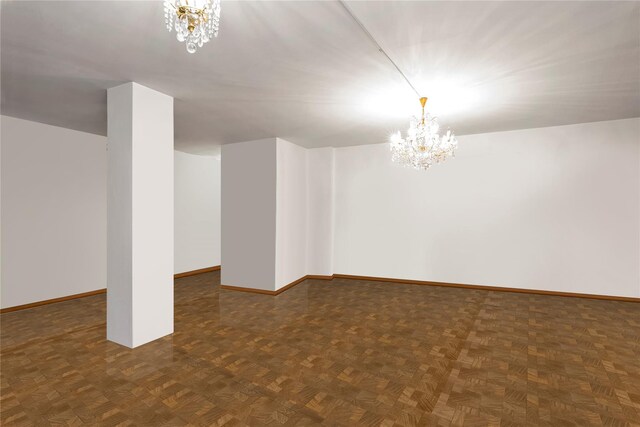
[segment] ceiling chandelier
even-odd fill
[[[390,137],[390,147],[392,155],[392,161],[408,167],[412,167],[420,170],[426,170],[434,164],[439,163],[450,157],[455,156],[455,151],[458,145],[457,141],[453,133],[449,130],[441,137],[439,133],[439,125],[437,117],[425,113],[426,97],[421,97],[420,101],[422,108],[422,113],[421,118],[412,117],[406,138],[402,138],[401,132],[397,132]]]
[[[390,147],[393,161],[405,166],[425,170],[434,164],[439,163],[454,155],[458,144],[454,135],[449,129],[444,136],[440,136],[438,118],[425,113],[426,97],[422,97],[399,67],[380,45],[343,0],[338,0],[351,17],[368,37],[377,47],[380,53],[384,55],[395,68],[419,98],[422,108],[422,114],[420,118],[412,117],[406,138],[402,138],[400,131],[390,137]]]
[[[164,0],[165,23],[169,32],[175,29],[177,41],[186,42],[186,48],[189,53],[193,53],[205,43],[218,35],[220,16],[220,0]]]

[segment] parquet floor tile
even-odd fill
[[[0,420],[3,426],[61,425],[150,426],[502,426],[539,425],[552,426],[640,426],[640,304],[634,303],[337,279],[332,281],[308,280],[275,297],[219,289],[219,271],[175,280],[175,334],[132,350],[105,340],[105,295],[99,295],[1,315]]]

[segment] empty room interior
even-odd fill
[[[1,145],[0,425],[17,426],[640,426],[640,1],[238,1],[234,0],[54,1],[0,1]]]

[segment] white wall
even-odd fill
[[[333,203],[334,187],[334,149],[330,147],[307,150],[307,267],[306,274],[313,275],[332,275],[333,271],[334,201]]]
[[[222,145],[221,203],[222,247],[222,260],[221,283],[228,286],[247,287],[275,291],[276,188],[276,167],[277,145],[276,138]]]
[[[107,164],[106,137],[9,117],[2,115],[0,124],[1,160],[1,225],[2,255],[0,305],[4,308],[106,288],[106,194]],[[220,264],[220,159],[175,152],[175,273],[193,270]]]
[[[307,173],[306,274],[351,274],[640,297],[640,119],[624,120],[460,137],[458,157],[424,172],[400,168],[389,162],[388,145],[375,145],[307,150]],[[106,283],[106,138],[3,116],[1,124],[2,200],[2,273],[1,302],[2,308],[104,288]],[[237,171],[246,188],[226,194],[240,204],[251,204],[252,194],[264,186],[271,192],[272,211],[244,211],[243,217],[229,219],[238,226],[276,234],[276,138],[255,159],[257,170],[273,156],[267,182]],[[176,206],[175,258],[195,266],[203,260],[191,260],[182,243],[190,239],[183,237],[179,210]],[[208,203],[182,194],[178,188],[195,177],[182,175],[182,171],[190,172],[189,165],[176,159],[176,201],[191,199],[202,207]],[[240,260],[256,241],[248,232],[245,244],[235,245]],[[266,258],[275,277],[275,246]],[[267,283],[263,289],[275,289],[275,283]],[[249,266],[246,258],[236,268]],[[223,152],[236,144],[224,145]]]
[[[307,150],[299,146],[278,138],[277,143],[276,238],[276,271],[275,290],[283,287],[307,274],[307,156]]]
[[[424,172],[406,169],[391,164],[387,144],[335,149],[335,273],[584,293],[638,297],[640,291],[640,119],[624,120],[465,136],[460,137],[458,157]]]
[[[220,171],[221,165],[220,159],[212,156],[201,156],[175,151],[174,160],[174,229],[175,235],[174,266],[174,273],[180,273],[220,265],[221,250],[220,243],[221,232],[220,225]]]
[[[106,288],[106,137],[89,134],[33,122],[1,116],[1,237],[2,245],[1,304],[3,308]]]

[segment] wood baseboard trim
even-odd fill
[[[28,309],[49,304],[71,300],[106,293],[107,289],[106,288],[93,291],[77,294],[35,302],[27,304],[0,309],[0,314],[16,311]],[[220,270],[221,265],[216,266],[175,274],[174,279],[191,276],[204,273]]]
[[[278,295],[288,290],[305,280],[306,280],[307,276],[304,276],[290,283],[279,289],[274,292],[274,295]]]
[[[225,285],[220,285],[221,289],[275,296],[282,293],[307,279],[324,280],[342,279],[353,280],[363,280],[404,284],[422,285],[446,287],[506,292],[568,297],[640,303],[640,298],[591,294],[551,291],[516,288],[452,283],[414,280],[369,276],[336,274],[332,275],[306,275],[275,291]],[[0,309],[0,314],[27,309],[50,304],[60,302],[102,294],[107,292],[107,288],[98,290],[51,299],[27,304]],[[220,270],[220,265],[207,268],[176,274],[173,278],[180,278]]]
[[[584,298],[588,299],[607,300],[629,302],[640,302],[640,298],[632,297],[615,296],[591,294],[565,292],[528,289],[480,285],[474,285],[453,283],[400,279],[370,276],[364,276],[340,274],[334,274],[333,277],[339,279],[362,280],[385,282],[389,282],[403,284],[424,285],[446,287],[482,290],[543,295]]]
[[[335,275],[309,275],[305,276],[305,279],[326,280],[333,280],[334,276]]]
[[[290,283],[283,287],[275,291],[235,286],[225,285],[220,284],[220,288],[226,290],[245,292],[252,293],[274,296],[278,295],[305,280],[306,276],[295,281]]]
[[[36,307],[70,300],[92,296],[106,293],[106,288],[93,291],[82,293],[70,295],[62,297],[45,300],[27,304],[4,308],[0,310],[0,314],[2,314],[15,311],[28,309]]]
[[[214,266],[185,272],[176,274],[174,274],[174,279],[177,279],[205,273],[216,271],[221,269],[221,265],[216,265],[218,266]]]
[[[226,285],[220,285],[221,289],[244,292],[255,293],[266,295],[275,296],[280,294],[300,283],[305,280],[309,279],[324,280],[332,280],[334,276],[332,275],[306,275],[294,281],[279,289],[274,291],[243,287],[234,286]]]
[[[219,287],[224,290],[236,291],[243,292],[260,294],[267,295],[271,295],[271,296],[275,295],[275,291],[259,289],[252,288],[242,287],[227,285],[222,285],[222,283]]]

